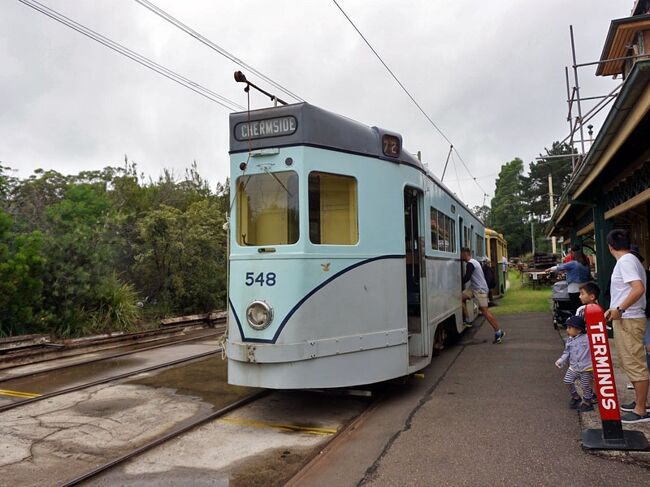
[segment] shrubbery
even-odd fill
[[[25,181],[12,177],[9,168],[0,167],[0,335],[39,332],[48,332],[63,336],[75,336],[91,332],[132,329],[144,312],[149,317],[170,313],[201,312],[224,306],[225,295],[226,237],[223,225],[228,206],[227,185],[217,185],[216,191],[212,191],[193,165],[181,179],[167,171],[157,180],[145,180],[133,163],[121,168],[108,167],[100,171],[89,171],[70,176],[51,171],[37,171]]]

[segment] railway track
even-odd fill
[[[269,390],[263,390],[242,399],[209,414],[197,418],[190,423],[177,428],[160,437],[153,440],[119,457],[109,461],[72,479],[60,485],[60,487],[69,487],[77,485],[101,474],[136,457],[137,456],[162,444],[178,437],[204,424],[217,419],[233,411],[259,399],[269,394]]]
[[[122,333],[88,337],[57,342],[52,342],[47,335],[33,335],[5,338],[0,341],[0,369],[7,369],[15,367],[37,364],[65,358],[71,358],[92,352],[98,352],[118,348],[133,347],[153,341],[172,340],[177,336],[185,333],[189,330],[204,328],[208,326],[225,324],[226,316],[224,312],[217,312],[165,320],[161,320],[161,328],[130,333]]]
[[[40,395],[24,394],[18,397],[22,399],[2,406],[0,406],[0,413],[6,411],[64,394],[81,390],[98,385],[104,384],[136,375],[192,361],[197,360],[222,353],[222,348],[217,349],[192,355],[174,360],[134,370],[89,382],[75,386],[64,388],[48,393]],[[41,373],[51,373],[52,369]],[[160,347],[151,347],[155,349]]]
[[[174,339],[163,343],[158,343],[154,345],[134,349],[123,352],[78,362],[69,363],[63,365],[21,374],[11,375],[0,378],[0,384],[11,380],[34,376],[34,375],[47,373],[103,361],[130,355],[159,348],[191,342],[222,335],[226,327],[218,327],[214,333],[209,333],[199,336],[182,339],[178,340]],[[54,358],[47,361],[58,360]]]

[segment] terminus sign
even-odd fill
[[[297,129],[297,121],[295,117],[291,116],[286,116],[274,118],[237,123],[234,130],[235,139],[239,141],[243,141],[262,138],[292,135]]]
[[[593,367],[599,402],[600,413],[603,420],[620,420],[620,415],[612,360],[608,340],[604,315],[602,309],[596,305],[588,305],[585,312],[585,316],[587,324],[587,328]]]

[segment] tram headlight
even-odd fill
[[[246,311],[246,317],[249,325],[256,330],[262,330],[269,326],[273,319],[273,310],[271,306],[264,301],[253,301],[248,307]]]

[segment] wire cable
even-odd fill
[[[487,194],[474,176],[452,142],[425,111],[385,62],[348,15],[336,0],[332,1],[356,31],[370,49],[388,72],[406,94],[434,128],[443,138],[446,141],[452,146],[454,151],[474,182],[484,194]]]
[[[253,73],[277,89],[300,102],[304,102],[305,100],[280,84],[235,56],[222,47],[205,37],[148,0],[133,0],[137,3],[149,10],[194,38],[216,52],[243,68]]]
[[[118,53],[123,55],[140,64],[214,102],[222,106],[230,111],[244,110],[243,106],[161,65],[138,53],[129,49],[122,45],[73,20],[35,0],[17,0],[25,5],[80,33]]]

